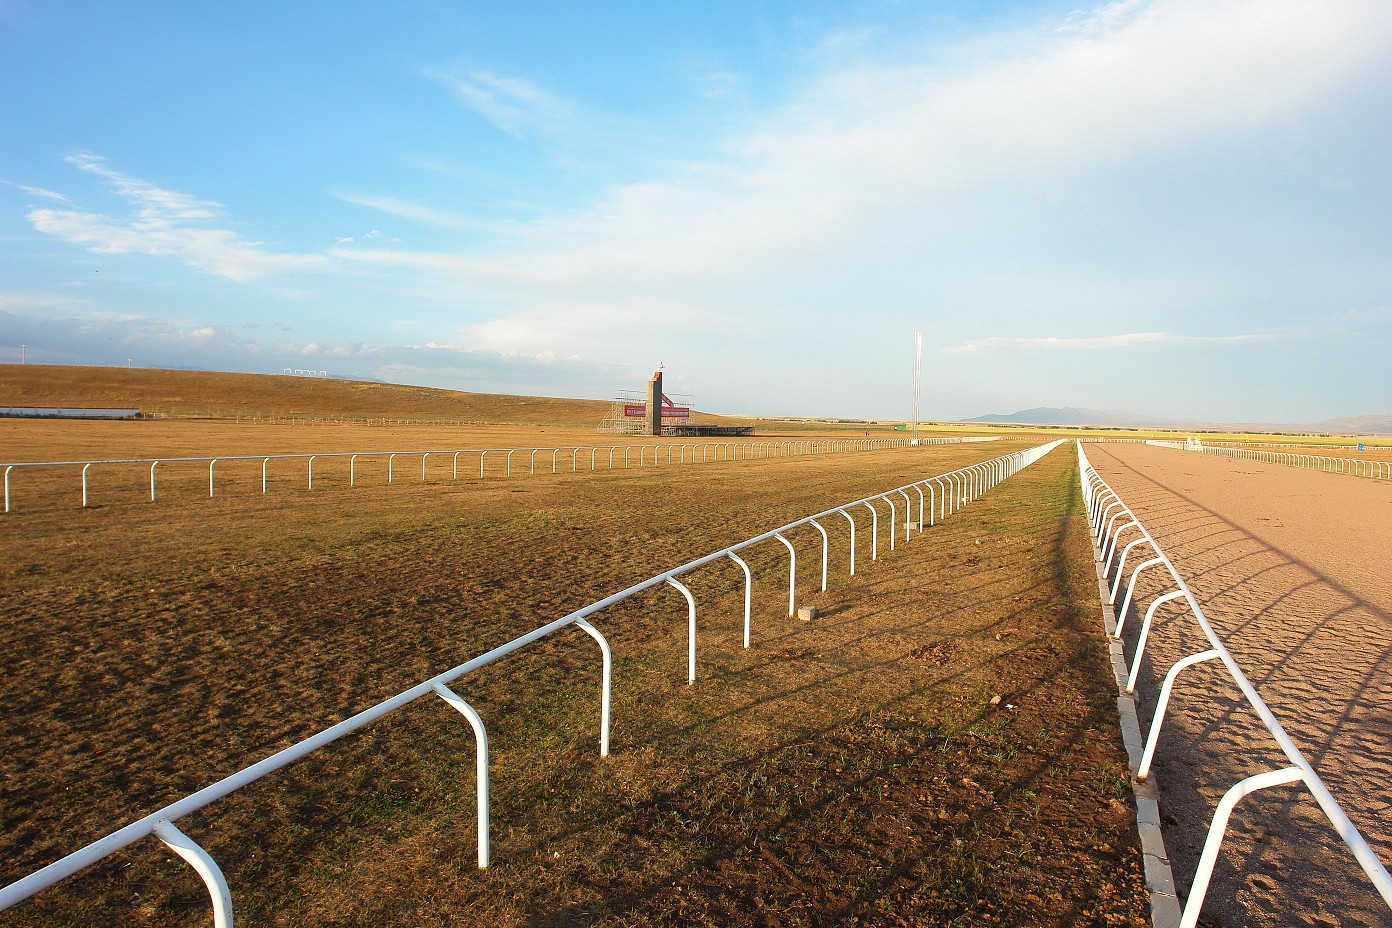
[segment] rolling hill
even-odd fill
[[[556,424],[594,426],[609,412],[607,401],[476,393],[373,382],[310,378],[299,376],[129,368],[0,364],[0,406],[131,407],[173,415],[247,416],[254,415],[296,415],[478,420],[488,422]]]

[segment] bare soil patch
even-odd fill
[[[1392,485],[1382,482],[1136,445],[1088,445],[1088,456],[1169,553],[1237,661],[1381,859],[1392,862],[1392,646],[1392,586],[1385,566],[1392,560]],[[1208,911],[1218,925],[1387,925],[1389,912],[1303,790],[1278,787],[1243,801],[1210,892]],[[1182,896],[1187,892],[1211,813],[1223,790],[1241,778],[1286,763],[1224,675],[1203,664],[1182,676],[1157,768],[1166,841]],[[1163,609],[1149,649],[1142,724],[1148,723],[1157,680],[1179,655],[1204,648],[1187,612]],[[1127,653],[1131,655],[1139,622],[1133,613]]]

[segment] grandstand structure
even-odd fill
[[[662,370],[653,373],[645,391],[620,391],[612,400],[608,414],[601,422],[598,430],[605,433],[643,436],[740,436],[753,434],[754,426],[699,425],[692,422],[694,401],[691,394],[667,395],[662,388]]]

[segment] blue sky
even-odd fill
[[[1068,404],[1219,421],[1295,422],[1392,410],[1392,5],[1382,0],[1128,0],[1091,7],[1051,2],[446,3],[241,3],[0,0],[0,361],[84,363],[278,372],[286,367],[466,390],[607,398],[665,365],[669,388],[716,412],[907,417],[911,412],[914,333],[924,333],[921,410],[928,419]]]

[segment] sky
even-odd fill
[[[464,390],[606,399],[641,385],[661,365],[668,390],[720,414],[907,418],[912,413],[916,334],[923,333],[920,407],[924,418],[963,418],[1041,406],[1081,406],[1214,422],[1300,422],[1392,411],[1392,4],[1384,0],[1125,0],[1093,6],[1049,0],[819,0],[727,3],[263,2],[0,0],[0,361],[278,372],[288,369]]]

